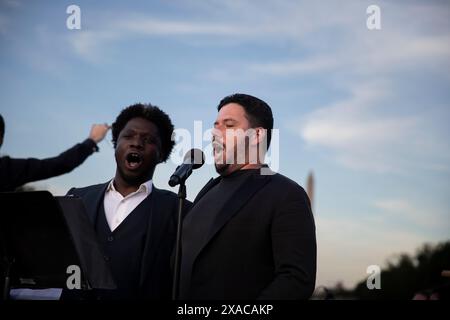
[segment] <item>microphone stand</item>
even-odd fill
[[[178,194],[178,203],[177,226],[176,236],[175,259],[174,272],[173,279],[172,296],[172,300],[177,300],[179,292],[179,282],[181,263],[181,247],[182,225],[182,214],[184,205],[184,201],[186,198],[186,193],[185,178],[180,183]]]

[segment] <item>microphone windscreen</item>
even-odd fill
[[[184,163],[193,164],[193,169],[195,169],[199,168],[204,164],[205,160],[204,154],[202,150],[195,148],[193,148],[187,152],[184,158]]]

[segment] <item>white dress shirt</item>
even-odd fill
[[[114,231],[126,218],[145,198],[151,194],[152,190],[152,180],[149,180],[139,186],[138,190],[124,197],[115,189],[114,184],[114,179],[110,181],[110,182],[106,190],[104,198],[104,206],[106,218],[111,231]]]

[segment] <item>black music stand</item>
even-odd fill
[[[93,288],[100,289],[115,289],[116,287],[110,271],[104,260],[103,255],[97,242],[95,232],[86,215],[84,206],[80,198],[72,197],[54,197],[47,191],[35,192],[0,193],[0,260],[2,272],[0,280],[3,291],[3,299],[9,299],[10,288],[28,288],[32,289],[55,288],[67,288],[67,279],[72,274],[67,272],[69,266],[78,266],[81,272],[81,290],[88,290]]]

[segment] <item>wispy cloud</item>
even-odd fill
[[[103,31],[94,31],[84,30],[77,32],[66,39],[73,48],[78,55],[84,59],[92,63],[96,63],[107,60],[108,55],[105,54],[106,50],[106,47],[109,43],[122,37],[122,33],[112,29],[112,31],[105,30]]]
[[[330,70],[336,68],[339,64],[338,60],[334,57],[330,56],[324,56],[320,57],[307,58],[303,60],[294,60],[279,62],[254,63],[249,66],[250,71],[262,74],[277,76],[283,76],[300,75],[312,73],[325,72]]]
[[[154,36],[156,35],[161,36],[168,36],[172,35],[181,36],[189,35],[212,36],[234,36],[238,34],[242,34],[242,29],[238,26],[234,26],[229,24],[194,22],[187,20],[164,20],[151,17],[146,17],[136,18],[130,17],[129,19],[125,19],[116,23],[116,27],[124,32],[124,34],[129,34]]]
[[[433,232],[440,230],[450,230],[450,217],[448,213],[445,213],[431,206],[424,206],[415,200],[399,198],[391,198],[387,199],[382,199],[375,202],[374,206],[380,210],[383,216],[379,219],[386,219],[385,221],[397,220],[404,225],[412,225],[418,229],[427,230]]]
[[[78,55],[89,62],[96,63],[104,60],[107,48],[110,48],[121,41],[135,37],[167,37],[204,36],[225,36],[230,37],[240,33],[239,27],[225,24],[214,23],[192,22],[188,20],[164,20],[149,16],[138,15],[131,13],[129,14],[123,13],[119,19],[114,19],[114,22],[105,24],[97,29],[80,30],[68,39],[69,43],[75,50]]]
[[[291,127],[312,147],[326,148],[332,151],[337,161],[345,166],[353,169],[383,172],[391,172],[404,173],[414,169],[436,170],[448,172],[450,164],[450,145],[442,132],[437,131],[437,127],[446,122],[444,118],[439,118],[439,114],[445,117],[449,115],[445,112],[439,112],[435,114],[431,107],[427,113],[423,106],[419,106],[407,96],[403,97],[404,102],[411,105],[410,113],[391,112],[395,105],[390,100],[394,98],[394,92],[397,84],[387,80],[376,83],[352,83],[348,85],[349,97],[330,105],[318,108],[297,120],[292,121]],[[398,94],[395,99],[400,100]],[[440,109],[446,107],[434,107]]]
[[[275,5],[270,1],[261,1],[256,5],[251,1],[215,1],[206,3],[189,2],[177,5],[180,10],[186,9],[192,11],[196,6],[195,15],[179,18],[162,18],[155,15],[132,12],[121,12],[113,16],[98,14],[95,30],[80,30],[80,34],[84,33],[88,35],[77,37],[75,47],[82,57],[92,58],[90,50],[100,51],[112,43],[118,43],[123,40],[138,36],[155,37],[162,36],[179,38],[186,42],[186,37],[192,37],[192,43],[201,43],[208,46],[222,40],[231,45],[245,42],[264,43],[289,41],[296,45],[303,45],[304,37],[316,31],[339,24],[349,25],[357,19],[351,15],[329,15],[320,4],[309,3],[305,8],[305,4],[289,1],[280,1]],[[336,11],[343,7],[351,7],[355,5],[343,5],[332,0],[328,5],[329,12]],[[308,14],[314,11],[314,15]]]
[[[417,67],[417,65],[426,66],[437,65],[450,67],[450,62],[448,58],[450,54],[450,29],[448,34],[435,36],[422,36],[414,37],[404,36],[390,32],[379,37],[375,35],[373,42],[363,41],[364,34],[350,45],[341,46],[337,44],[333,51],[327,53],[321,52],[315,53],[310,56],[294,59],[252,63],[249,68],[253,71],[266,75],[279,76],[306,75],[310,73],[325,74],[341,72],[353,76],[379,77],[385,74]]]
[[[354,85],[349,98],[319,109],[305,116],[300,120],[302,124],[298,130],[298,120],[292,126],[310,146],[316,146],[326,148],[333,151],[338,162],[350,168],[364,170],[374,170],[380,172],[406,172],[413,167],[420,167],[424,168],[427,163],[446,165],[441,159],[435,160],[435,153],[446,154],[445,159],[449,156],[448,151],[444,150],[437,144],[433,135],[427,135],[424,128],[425,123],[422,118],[417,115],[393,115],[387,112],[383,113],[384,108],[380,108],[392,97],[385,85],[377,83]],[[432,150],[427,150],[428,154],[423,152],[426,146]],[[417,159],[421,163],[416,163]]]
[[[18,8],[22,6],[23,5],[22,1],[16,0],[2,0],[1,3],[1,5],[9,8]]]
[[[329,80],[327,84],[344,92],[347,96],[326,105],[316,107],[313,111],[292,121],[290,127],[302,137],[308,145],[332,150],[336,161],[349,168],[381,172],[406,172],[413,168],[449,171],[450,145],[445,137],[436,132],[435,123],[443,120],[424,111],[435,109],[445,110],[449,106],[435,105],[431,102],[427,105],[420,105],[411,99],[408,93],[404,88],[408,81],[404,76],[405,72],[412,75],[425,74],[429,77],[439,75],[445,79],[449,78],[447,70],[450,66],[450,28],[432,28],[437,24],[445,25],[444,18],[449,15],[441,12],[445,8],[435,5],[413,5],[403,8],[389,7],[392,18],[381,31],[371,32],[362,28],[347,28],[347,33],[339,31],[339,20],[335,21],[339,40],[331,40],[325,49],[318,47],[312,38],[307,38],[302,44],[312,50],[311,54],[297,59],[253,63],[250,67],[253,71],[265,75],[280,77],[319,75],[326,76]],[[417,8],[423,8],[429,25],[424,25],[417,21],[412,22],[409,29],[404,27],[403,18],[416,16],[419,12]],[[405,104],[410,105],[409,112],[395,112],[397,107],[403,108]],[[348,30],[353,30],[352,36],[348,37]],[[348,26],[352,18],[343,24]],[[399,106],[391,101],[399,101]],[[432,20],[429,15],[434,16],[436,20]],[[434,116],[433,122],[428,120]]]

